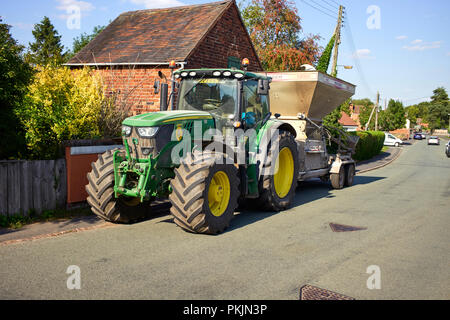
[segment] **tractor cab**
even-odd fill
[[[181,80],[177,96],[176,110],[181,111],[201,111],[208,112],[215,120],[216,128],[221,131],[226,128],[230,127],[247,129],[259,127],[264,120],[270,117],[269,109],[268,94],[269,78],[264,76],[240,70],[230,69],[194,69],[192,70],[179,70],[174,73],[174,77]]]

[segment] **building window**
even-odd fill
[[[232,56],[228,57],[228,68],[233,68],[240,69],[241,65],[240,63],[240,59],[236,57]]]

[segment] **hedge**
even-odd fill
[[[362,160],[367,160],[380,153],[384,145],[385,133],[380,131],[360,131],[356,132],[351,132],[352,135],[356,135],[360,137],[356,149],[354,156],[353,154],[353,159],[361,161]]]

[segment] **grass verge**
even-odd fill
[[[48,210],[43,211],[40,215],[37,215],[35,211],[31,210],[26,216],[20,214],[4,215],[0,215],[0,227],[5,228],[17,229],[22,227],[25,225],[37,222],[42,222],[55,220],[60,219],[67,219],[79,217],[92,215],[93,214],[89,207],[82,207],[69,210],[64,209]]]

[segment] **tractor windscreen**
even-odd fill
[[[184,110],[205,111],[211,113],[213,117],[228,118],[234,115],[237,107],[237,80],[235,79],[207,78],[192,79],[187,79],[183,80],[179,93],[177,110]]]

